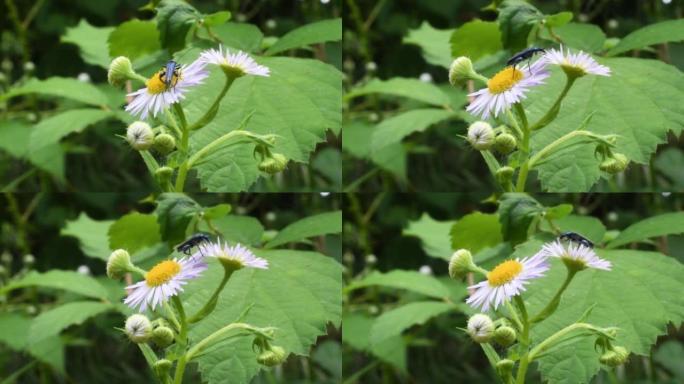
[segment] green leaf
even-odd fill
[[[674,147],[668,147],[663,150],[659,150],[653,163],[654,168],[664,176],[666,177],[668,182],[672,184],[671,190],[684,190],[684,175],[681,171],[684,167],[684,153],[681,149]],[[0,138],[0,144],[2,141],[1,136]],[[3,133],[0,130],[0,135]]]
[[[671,321],[677,328],[684,320],[684,297],[680,293],[684,288],[684,267],[674,259],[658,253],[626,250],[605,251],[599,250],[599,256],[608,260],[613,264],[612,271],[587,270],[578,274],[563,295],[558,310],[548,318],[534,327],[531,334],[534,345],[564,327],[576,321],[591,306],[595,305],[585,322],[603,327],[614,326],[619,328],[614,345],[621,345],[638,355],[648,355],[658,336],[665,333],[667,324]],[[555,383],[586,383],[598,372],[600,351],[594,350],[594,337],[583,337],[573,344],[571,348],[557,348],[538,361],[543,380]],[[528,292],[531,312],[536,313],[548,301],[565,277],[565,269],[558,260],[552,260],[552,267],[545,277],[537,280],[529,286]],[[627,291],[630,300],[624,300]]]
[[[185,48],[186,38],[192,27],[201,20],[201,15],[194,7],[182,0],[162,0],[158,6],[156,20],[160,35],[160,40],[162,47],[168,49],[170,54]]]
[[[543,20],[544,15],[540,12],[532,5],[522,0],[504,0],[499,9],[498,21],[501,32],[502,43],[505,48],[515,52],[525,49],[528,45],[528,37],[533,27]]]
[[[88,301],[77,301],[63,304],[40,314],[32,321],[29,334],[29,344],[36,344],[51,336],[56,336],[64,329],[72,325],[81,324],[89,318],[100,314],[114,308],[111,304]]]
[[[365,121],[357,120],[346,121],[342,130],[342,149],[356,157],[361,158],[367,158],[370,154],[370,149],[371,139],[374,127]]]
[[[75,237],[79,240],[82,252],[88,256],[106,261],[109,257],[111,252],[107,234],[111,225],[115,221],[96,221],[91,219],[87,214],[82,212],[75,220],[68,221],[65,227],[61,232],[61,236],[71,236]]]
[[[567,46],[587,52],[597,52],[602,50],[606,39],[606,35],[597,25],[591,24],[569,23],[567,24],[553,29],[554,34],[561,38],[564,46]],[[549,40],[556,42],[548,33],[546,30],[540,35]]]
[[[406,353],[407,345],[400,335],[387,339],[384,342],[372,345],[370,343],[371,330],[373,326],[375,319],[363,313],[355,312],[357,313],[345,313],[343,317],[342,328],[342,332],[344,335],[343,342],[361,351],[369,351],[376,357],[382,361],[392,365],[404,373],[407,373]],[[345,374],[345,376],[353,376]]]
[[[506,241],[510,242],[513,246],[527,240],[530,228],[535,219],[544,211],[544,207],[533,198],[528,195],[521,193],[505,193],[501,198],[499,202],[499,219],[501,226],[503,237]]]
[[[502,234],[502,226],[499,221],[498,214],[487,214],[479,212],[474,212],[460,218],[450,229],[451,245],[451,250],[465,249],[469,250],[472,254],[476,254],[483,249],[495,246],[503,241]]]
[[[221,238],[246,245],[255,245],[260,243],[264,231],[264,227],[256,218],[249,216],[228,215],[214,221],[212,221],[212,225],[219,230],[222,234]],[[201,228],[205,231],[209,229],[207,226],[203,225]]]
[[[126,56],[132,61],[147,54],[158,51],[161,47],[159,41],[160,35],[155,21],[144,21],[136,19],[132,19],[121,24],[111,32],[108,39],[109,53],[110,57]]]
[[[648,218],[633,224],[624,230],[614,239],[607,245],[607,248],[616,248],[634,242],[641,242],[650,238],[684,233],[684,212],[671,212]]]
[[[61,38],[61,42],[74,44],[78,46],[82,58],[86,63],[99,66],[106,69],[109,67],[111,61],[107,46],[107,41],[110,34],[114,29],[114,27],[95,27],[89,24],[86,19],[81,19],[78,25],[67,29],[66,33]]]
[[[380,344],[393,337],[400,335],[404,331],[412,326],[426,323],[430,319],[455,309],[454,304],[432,301],[416,301],[393,309],[380,315],[376,320],[371,330],[371,345]]]
[[[545,25],[555,28],[560,27],[567,24],[573,17],[573,13],[568,11],[564,11],[553,15],[547,15],[545,18]]]
[[[342,18],[335,18],[337,19],[324,20],[305,25],[290,31],[279,39],[271,46],[266,50],[265,54],[270,55],[292,49],[330,41],[340,41],[342,38]]]
[[[64,365],[65,359],[65,345],[59,336],[52,336],[35,343],[28,346],[28,352],[42,362],[49,364],[55,370],[62,375],[65,375],[65,369]]]
[[[558,220],[563,218],[570,214],[573,210],[573,204],[561,204],[551,207],[547,207],[546,212],[545,218],[549,220]]]
[[[33,78],[28,81],[24,84],[18,87],[12,88],[6,93],[0,97],[0,101],[21,95],[32,94],[36,94],[48,96],[64,97],[73,100],[87,104],[98,106],[102,106],[107,104],[107,96],[99,90],[93,84],[82,82],[73,78],[51,77],[45,80],[41,80]]]
[[[226,23],[231,17],[231,12],[227,11],[220,11],[204,16],[203,21],[204,24],[212,27]]]
[[[106,298],[108,294],[106,289],[93,278],[73,271],[52,270],[48,272],[42,273],[32,271],[18,280],[13,281],[4,287],[0,288],[0,292],[5,293],[16,289],[34,286],[65,290],[89,297],[98,298]]]
[[[29,329],[31,325],[31,319],[17,313],[11,312],[2,312],[0,315],[0,329],[4,330],[0,334],[0,342],[19,352],[25,348],[26,348],[29,334]]]
[[[109,244],[109,248],[113,250],[118,249],[126,249],[131,255],[139,250],[156,244],[161,241],[160,228],[155,215],[132,212],[123,216],[113,223],[111,225],[108,230]]]
[[[178,244],[184,241],[187,235],[188,227],[191,222],[202,209],[200,205],[191,198],[184,194],[180,193],[162,193],[157,200],[157,206],[156,213],[162,239],[172,244]]]
[[[426,275],[416,271],[394,270],[387,273],[374,271],[360,280],[354,281],[345,287],[345,291],[350,291],[371,286],[379,286],[394,289],[401,289],[408,290],[428,296],[441,299],[449,297],[450,293],[447,287],[434,277]]]
[[[246,129],[254,133],[279,135],[272,151],[282,153],[294,162],[306,162],[317,143],[325,140],[327,129],[338,132],[341,125],[341,73],[331,66],[316,60],[279,57],[258,60],[272,70],[270,78],[247,76],[236,80],[223,101],[216,117],[212,122],[191,136],[191,153],[195,152],[219,137],[237,128],[246,115],[255,111]],[[227,144],[196,167],[202,187],[208,190],[225,192],[245,190],[256,181],[259,174],[252,144],[232,145]],[[223,74],[213,73],[219,78],[211,77],[206,86],[198,87],[196,93],[191,92],[188,98],[191,102],[187,104],[189,119],[194,120],[209,107],[225,82]]]
[[[446,68],[450,67],[452,60],[451,51],[449,43],[454,30],[453,29],[441,30],[433,28],[427,21],[423,21],[420,27],[417,29],[410,30],[407,36],[401,41],[405,44],[411,44],[419,46],[423,53],[424,58],[428,63]]]
[[[393,174],[402,182],[406,182],[407,178],[407,152],[401,143],[395,143],[384,147],[380,150],[371,152],[371,158],[373,162],[383,169]]]
[[[54,176],[60,183],[66,183],[65,172],[65,152],[59,143],[53,143],[43,147],[40,151],[31,153],[29,155],[29,159],[32,164]]]
[[[345,99],[349,99],[370,94],[381,94],[409,98],[437,106],[446,106],[450,104],[449,97],[434,84],[423,82],[417,79],[396,77],[385,81],[377,79],[372,80],[360,87],[353,89],[345,95]]]
[[[316,348],[312,351],[312,360],[328,372],[336,382],[341,382],[343,373],[342,370],[342,350],[340,341],[326,340],[317,344]]]
[[[626,36],[615,46],[607,52],[607,55],[612,56],[632,50],[639,49],[653,45],[684,40],[684,19],[664,21],[648,25],[633,32]]]
[[[558,138],[578,128],[587,115],[594,113],[587,129],[598,134],[618,134],[615,151],[624,154],[635,163],[647,164],[659,144],[665,142],[669,130],[678,135],[684,125],[684,111],[679,106],[679,100],[684,99],[684,75],[675,68],[659,61],[628,58],[599,59],[600,63],[611,68],[611,77],[589,76],[578,79],[564,100],[558,118],[532,136],[532,150],[536,152]],[[588,191],[601,175],[598,167],[600,162],[594,155],[595,145],[578,139],[570,142],[571,146],[558,151],[537,167],[543,190],[556,192],[567,191]],[[563,87],[564,77],[555,71],[545,85],[533,90],[528,98],[531,104],[527,107],[531,121],[535,121],[547,111]]]
[[[195,343],[238,318],[247,308],[252,307],[240,321],[262,327],[271,326],[277,328],[273,344],[281,346],[289,353],[306,356],[318,337],[326,334],[327,325],[339,326],[341,320],[342,284],[341,277],[342,267],[331,258],[312,252],[275,250],[273,251],[256,251],[257,256],[265,258],[270,262],[268,270],[246,269],[235,272],[219,299],[216,310],[190,330],[191,343]],[[256,354],[252,348],[253,337],[240,337],[211,348],[197,359],[202,378],[210,383],[247,383],[261,368],[256,361]],[[183,297],[188,301],[187,309],[192,313],[205,303],[223,276],[223,270],[218,263],[212,263],[202,279],[188,285]]]
[[[402,235],[407,236],[413,236],[417,237],[421,240],[423,250],[430,256],[446,260],[450,259],[452,252],[451,244],[448,237],[450,229],[454,223],[453,221],[438,221],[431,218],[429,214],[423,213],[418,220],[409,222],[408,227],[402,231]]]
[[[230,22],[212,27],[212,32],[217,35],[225,46],[240,50],[247,52],[253,52],[259,49],[263,38],[263,33],[254,24],[240,23],[234,23]]]
[[[405,137],[415,132],[421,132],[433,125],[450,118],[456,114],[445,109],[413,109],[397,115],[383,121],[374,129],[372,137],[372,151],[379,151],[391,145],[398,143]]]
[[[661,344],[653,355],[653,360],[668,369],[675,377],[681,381],[684,380],[684,367],[681,363],[684,359],[684,346],[681,342],[674,340],[668,340]]]
[[[469,57],[473,62],[484,56],[495,53],[502,49],[501,38],[501,33],[496,22],[488,22],[477,19],[463,24],[452,34],[450,39],[451,47],[451,56],[455,58],[462,56]]]
[[[24,158],[28,153],[28,148],[32,126],[22,120],[13,119],[0,122],[0,148],[8,152],[12,156],[18,158]]]
[[[335,211],[315,215],[300,220],[287,226],[283,229],[269,242],[265,246],[265,248],[273,248],[284,244],[301,241],[310,237],[321,236],[327,234],[342,233],[342,211]]]
[[[114,116],[110,111],[89,108],[87,109],[73,109],[50,117],[42,121],[35,126],[31,133],[29,148],[31,157],[39,156],[41,151],[48,147],[57,143],[64,137],[75,132],[80,132],[87,127],[105,119]]]
[[[223,203],[212,207],[205,208],[204,213],[204,218],[210,220],[215,220],[220,219],[226,216],[232,209],[232,205]]]

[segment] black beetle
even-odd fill
[[[566,240],[574,242],[585,246],[589,248],[593,248],[594,244],[589,240],[583,236],[577,233],[573,232],[564,232],[560,234],[559,239],[562,240]]]
[[[539,53],[546,52],[543,48],[531,47],[517,53],[513,56],[506,62],[507,66],[511,66],[515,69],[516,65],[526,60],[530,60],[535,54]],[[529,61],[528,63],[528,72],[529,70]]]
[[[198,233],[193,235],[176,247],[177,251],[189,255],[191,254],[191,249],[196,246],[200,245],[202,243],[206,242],[210,242],[211,240],[209,236],[203,233]]]

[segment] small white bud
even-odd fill
[[[152,145],[154,141],[154,134],[150,125],[141,121],[137,121],[128,126],[126,136],[127,140],[132,147],[137,150],[145,150],[149,149]]]
[[[475,342],[480,343],[485,343],[489,341],[493,335],[494,331],[494,324],[490,317],[484,314],[476,314],[469,318],[467,326],[468,333]]]
[[[112,86],[120,87],[124,85],[126,81],[135,77],[135,73],[132,67],[131,61],[126,57],[120,56],[112,60],[109,67],[108,74],[108,81]]]
[[[149,319],[144,315],[140,314],[136,314],[131,316],[126,320],[125,327],[125,331],[130,340],[137,344],[144,343],[148,341],[151,335],[152,329],[152,325]]]
[[[452,63],[450,67],[449,74],[449,80],[451,84],[455,86],[462,85],[466,80],[473,79],[477,74],[473,67],[472,61],[468,57],[462,56],[455,59]]]
[[[494,132],[493,128],[487,122],[481,121],[477,121],[470,125],[468,129],[467,135],[467,139],[474,148],[478,150],[486,150],[490,148],[493,144],[495,139]]]

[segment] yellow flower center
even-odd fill
[[[506,91],[510,89],[521,80],[524,78],[524,73],[516,68],[511,67],[507,67],[499,72],[489,80],[487,81],[487,85],[490,92],[494,94],[498,94]]]
[[[151,269],[145,276],[146,281],[148,286],[153,287],[159,286],[168,282],[176,275],[180,272],[181,268],[180,264],[175,261],[171,260],[167,260],[158,264]]]
[[[146,81],[146,85],[148,90],[151,94],[158,94],[163,92],[168,89],[165,82],[165,76],[164,71],[159,71],[152,76]],[[175,86],[179,79],[179,77],[173,74],[171,85]]]
[[[500,286],[505,284],[513,280],[522,270],[522,264],[515,260],[508,260],[500,264],[487,274],[488,283],[492,286]]]

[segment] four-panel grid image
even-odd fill
[[[684,6],[683,0],[2,0],[0,10],[0,384],[672,384],[684,382]]]

